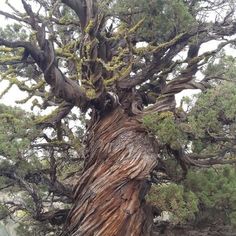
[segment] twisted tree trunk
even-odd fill
[[[157,160],[152,141],[148,136],[138,120],[133,117],[129,117],[125,115],[122,109],[118,108],[107,116],[101,119],[90,128],[87,138],[87,144],[86,163],[85,170],[75,189],[75,203],[70,212],[64,231],[62,235],[75,235],[79,236],[86,235],[116,236],[120,235],[135,236],[143,235],[147,236],[151,234],[152,218],[144,199],[150,185],[150,173],[156,164]]]

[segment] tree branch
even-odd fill
[[[44,57],[43,53],[39,49],[34,46],[29,42],[23,41],[12,41],[6,40],[2,38],[0,38],[0,45],[2,45],[11,48],[19,48],[21,47],[26,49],[24,50],[27,50],[38,65],[42,66],[42,64]]]
[[[63,0],[61,1],[75,11],[78,16],[80,20],[82,30],[85,30],[85,28],[88,24],[91,19],[95,18],[97,13],[97,8],[94,6],[97,4],[95,0]]]
[[[5,12],[1,10],[0,11],[0,15],[2,15],[6,17],[14,20],[18,22],[23,22],[29,24],[28,20],[26,19],[24,19],[20,17],[18,17],[12,14]]]

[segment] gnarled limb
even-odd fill
[[[96,1],[90,0],[63,0],[61,1],[75,11],[78,16],[80,20],[82,30],[85,30],[85,28],[88,24],[90,20],[96,17],[97,12]]]
[[[51,85],[53,93],[58,97],[83,109],[83,110],[87,108],[89,100],[87,98],[85,93],[76,81],[70,79],[65,77],[56,64],[55,58],[55,54],[53,46],[51,42],[47,40],[46,41],[43,52],[28,42],[22,41],[13,41],[13,42],[0,38],[0,44],[8,47],[15,48],[23,47],[27,50],[34,60],[39,66],[44,73],[46,82]],[[49,63],[49,65],[46,64]]]

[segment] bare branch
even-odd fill
[[[43,63],[44,56],[42,52],[37,48],[33,46],[30,42],[22,41],[9,41],[2,38],[0,38],[0,45],[2,45],[11,48],[19,48],[21,47],[28,51],[37,64],[41,67],[42,67]]]
[[[218,156],[214,157],[204,156],[196,154],[188,154],[183,156],[183,161],[187,163],[188,164],[199,167],[209,167],[215,165],[219,165],[232,164],[236,163],[236,159],[226,159],[220,156],[219,158]]]
[[[80,20],[82,30],[86,29],[85,28],[88,24],[90,20],[95,18],[97,13],[97,8],[94,6],[97,4],[96,1],[92,0],[78,0],[80,1],[74,0],[62,0],[62,2],[74,10],[78,16]]]
[[[14,15],[3,11],[1,9],[0,11],[0,15],[2,15],[6,17],[14,20],[18,22],[23,22],[28,24],[30,23],[26,20],[28,19],[24,19],[20,17]]]
[[[66,116],[67,116],[69,112],[70,112],[74,105],[72,103],[64,102],[57,108],[57,110],[53,112],[51,112],[53,113],[43,118],[40,118],[38,124],[41,128],[45,128],[49,126],[53,126],[59,122],[62,119]]]

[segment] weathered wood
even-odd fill
[[[118,108],[113,112],[90,128],[87,138],[87,149],[85,170],[75,189],[75,203],[69,215],[64,231],[62,235],[84,235],[88,236],[93,235],[109,236],[114,235],[130,236],[133,235],[137,236],[142,235],[148,236],[151,232],[152,221],[152,217],[148,217],[146,204],[144,198],[149,188],[149,174],[155,166],[157,162],[156,152],[153,147],[152,142],[145,131],[140,124],[135,118],[126,116],[121,109]]]

